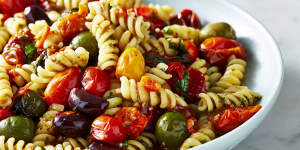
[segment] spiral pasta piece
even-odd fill
[[[74,51],[71,47],[67,47],[64,51],[61,51],[54,54],[48,57],[45,61],[45,69],[40,66],[37,67],[37,73],[35,73],[31,74],[32,86],[31,84],[30,89],[35,91],[39,89],[45,88],[45,87],[56,74],[57,73],[63,71],[67,68],[74,67],[84,67],[87,65],[89,58],[89,52],[83,48],[81,47],[78,48]]]
[[[156,137],[151,133],[145,132],[135,140],[128,140],[128,147],[125,149],[130,150],[145,150],[153,148],[155,143],[156,143]]]
[[[181,25],[169,25],[171,26],[166,26],[164,29],[164,30],[171,31],[171,35],[170,33],[165,33],[163,34],[167,37],[171,37],[170,36],[172,37],[177,36],[184,39],[188,40],[192,40],[194,42],[198,44],[200,41],[200,30],[192,27],[189,27]]]
[[[215,138],[215,134],[212,127],[211,123],[207,120],[207,119],[200,123],[200,126],[198,132],[194,133],[188,138],[184,141],[180,148],[180,150],[187,150],[189,149],[197,146],[208,142],[214,139]]]
[[[150,22],[145,22],[142,16],[136,16],[135,13],[131,12],[124,12],[124,10],[119,8],[120,7],[110,7],[109,1],[107,0],[102,0],[104,1],[94,2],[90,2],[88,5],[90,12],[87,18],[91,18],[94,16],[99,15],[103,16],[106,20],[109,20],[112,24],[116,25],[120,25],[123,28],[131,32],[137,38],[145,40],[145,39],[149,39],[150,35],[150,31],[149,29],[151,25]]]
[[[216,109],[220,109],[227,105],[239,107],[244,106],[254,105],[261,97],[259,94],[253,91],[246,87],[242,86],[235,86],[225,90],[225,93],[215,93],[211,92],[205,93],[200,93],[199,96],[202,99],[199,101],[198,108],[201,111],[206,111],[211,112],[215,110]]]
[[[104,17],[100,15],[96,15],[98,16],[95,16],[92,22],[85,23],[87,27],[95,37],[98,42],[99,49],[98,64],[98,65],[101,69],[106,70],[111,69],[111,68],[116,66],[118,60],[119,48],[117,47],[118,41],[113,38],[112,38],[115,28],[113,25],[111,25],[109,21],[104,19]]]
[[[181,97],[175,93],[168,89],[160,88],[159,91],[155,92],[150,92],[144,89],[138,81],[138,83],[133,79],[128,80],[128,78],[124,76],[123,75],[120,79],[121,83],[121,88],[114,91],[119,94],[123,97],[123,98],[132,100],[135,103],[143,103],[150,102],[150,106],[155,106],[160,105],[160,108],[164,109],[167,108],[173,108],[177,105],[183,106],[187,106],[187,104],[182,97]]]
[[[175,56],[177,53],[178,52],[174,49],[170,47],[170,41],[175,42],[177,42],[178,39],[170,39],[162,37],[162,38],[157,39],[156,37],[152,36],[151,36],[149,40],[145,41],[144,42],[140,44],[138,48],[145,52],[146,51],[150,51],[154,49],[154,50],[158,51],[160,55],[164,55],[165,54],[169,56]]]
[[[57,6],[61,8],[63,8],[67,10],[75,8],[78,8],[79,6],[79,4],[87,4],[88,2],[88,0],[51,0],[52,3],[56,3],[56,7]]]
[[[8,75],[5,67],[1,66],[0,67],[0,107],[5,107],[9,106],[12,102],[13,91],[12,90],[9,80],[9,75]]]
[[[125,29],[120,26],[118,26],[115,30],[114,35],[113,33],[113,37],[117,39],[119,44],[120,45],[118,45],[121,50],[125,50],[128,47],[137,47],[138,45],[142,40],[133,35],[130,31]]]
[[[221,92],[226,89],[233,86],[238,86],[242,84],[242,82],[246,68],[247,62],[241,59],[236,58],[235,56],[231,56],[228,61],[228,65],[227,66],[224,74],[216,84],[216,86],[212,88],[212,90],[217,92]]]
[[[166,5],[153,4],[151,3],[147,6],[155,10],[158,16],[158,18],[159,18],[165,22],[165,23],[169,24],[170,22],[169,23],[170,19],[171,19],[177,15],[177,14],[174,8],[170,6]]]
[[[216,66],[209,66],[207,71],[206,74],[208,77],[208,81],[206,86],[207,88],[208,89],[218,81],[219,81],[219,80],[222,76],[222,74],[220,72],[218,67]]]
[[[107,109],[104,113],[105,114],[114,115],[117,111],[121,109],[119,106],[123,103],[121,102],[123,102],[121,97],[108,97],[110,98],[106,98],[109,103],[109,105]],[[110,92],[109,90],[108,94]]]
[[[51,21],[53,23],[57,21],[61,16],[62,15],[58,12],[54,10],[50,11],[47,11],[46,13]]]
[[[6,29],[11,35],[15,35],[16,34],[21,30],[28,27],[27,26],[25,19],[23,17],[19,16],[21,14],[17,14],[13,17],[11,17],[7,19],[4,23],[4,25]]]
[[[5,136],[0,136],[0,149],[3,150],[34,150],[34,145],[31,143],[27,143],[26,145],[25,141],[21,140],[16,140],[16,139],[12,137],[7,139],[6,138]]]
[[[119,6],[119,7],[128,9],[133,8],[135,8],[147,6],[146,3],[145,3],[141,0],[125,0],[127,1],[121,0],[110,0],[110,3],[113,5]]]
[[[20,87],[26,84],[26,83],[31,81],[31,74],[34,73],[35,69],[35,62],[34,62],[30,64],[25,64],[20,67],[16,67],[12,69],[11,70],[15,76],[14,77],[12,80]]]
[[[10,35],[7,30],[3,27],[2,28],[0,24],[0,52],[2,52],[4,47],[8,41],[10,37]]]
[[[168,65],[163,63],[159,63],[155,68],[146,68],[147,70],[147,74],[146,72],[145,76],[148,76],[154,80],[155,80],[162,85],[165,84],[166,84],[166,80],[170,79],[171,77],[172,79],[172,75],[170,74],[165,73],[165,72],[168,68]]]

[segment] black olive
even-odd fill
[[[66,136],[67,137],[78,137],[83,136],[87,134],[90,128],[90,124],[91,124],[90,120],[86,117],[82,115],[67,111],[68,112],[62,112],[57,115],[54,119],[53,122],[53,126],[54,130],[57,134]]]
[[[74,111],[82,113],[86,115],[96,117],[104,113],[109,104],[109,102],[105,100],[100,97],[93,95],[81,89],[75,88],[71,90],[70,95],[68,101],[70,107],[73,108]]]
[[[91,150],[123,150],[123,148],[122,148],[118,145],[112,145],[110,144],[97,141],[93,141],[89,146],[88,149]]]
[[[29,6],[25,8],[24,13],[27,23],[35,23],[35,21],[40,20],[45,20],[49,26],[51,25],[51,21],[48,16],[42,9],[37,6]]]

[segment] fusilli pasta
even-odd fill
[[[145,132],[135,140],[128,140],[128,147],[125,149],[130,150],[145,150],[153,148],[155,143],[156,143],[156,137],[151,133]]]
[[[114,35],[113,33],[113,37],[117,39],[119,44],[119,48],[122,50],[126,49],[128,47],[136,47],[141,41],[141,39],[136,38],[130,31],[125,29],[120,26],[118,26],[115,30]]]
[[[205,111],[212,112],[213,110],[222,108],[226,105],[237,106],[237,107],[253,105],[262,97],[257,93],[253,91],[246,87],[238,86],[234,86],[224,91],[226,92],[224,93],[215,93],[211,92],[205,93],[200,93],[199,96],[201,99],[198,105],[198,109],[201,111]]]
[[[0,26],[0,52],[2,52],[4,47],[9,39],[10,35],[7,30],[3,27]]]
[[[16,139],[12,137],[7,139],[6,138],[5,136],[0,136],[0,149],[3,150],[34,150],[34,145],[31,143],[27,143],[26,145],[25,141],[21,140],[16,140]]]
[[[114,7],[114,5],[124,8],[128,9],[132,8],[136,8],[146,6],[146,4],[141,0],[125,0],[127,1],[123,0],[110,0],[111,3]]]
[[[17,15],[13,16],[15,17],[11,17],[7,19],[4,23],[6,29],[11,35],[15,35],[16,34],[21,30],[24,28],[28,27],[27,26],[25,19],[20,17]]]
[[[98,61],[98,65],[101,69],[105,70],[110,69],[115,66],[116,66],[118,58],[119,50],[118,46],[117,48],[118,41],[112,38],[112,36],[115,31],[115,30],[114,26],[110,24],[110,22],[104,19],[105,18],[100,15],[96,15],[92,22],[85,23],[88,28],[96,38],[98,42],[99,52]]]
[[[118,106],[122,104],[122,98],[118,97],[109,97],[110,98],[107,98],[108,103],[109,101],[109,105],[107,109],[104,114],[114,115],[117,111],[121,109],[121,108]],[[111,94],[109,90],[108,94]]]
[[[178,39],[170,39],[162,37],[162,38],[157,39],[156,37],[152,36],[151,36],[149,40],[145,41],[139,45],[139,50],[140,48],[143,52],[148,51],[150,51],[154,49],[154,50],[158,51],[160,55],[164,55],[165,54],[169,56],[174,56],[178,53],[174,49],[170,47],[170,41],[174,42],[174,41]]]
[[[148,76],[153,79],[160,83],[161,85],[166,84],[166,80],[170,79],[171,77],[172,79],[172,75],[170,74],[165,73],[165,72],[168,68],[168,65],[163,63],[159,63],[155,68],[146,68],[147,70],[147,74],[146,72],[145,76]]]
[[[137,103],[141,103],[150,102],[151,107],[152,106],[156,106],[160,104],[160,108],[164,109],[165,108],[173,108],[177,105],[183,106],[187,106],[187,103],[178,95],[172,92],[171,90],[167,89],[160,88],[158,92],[150,92],[144,89],[138,81],[138,83],[133,79],[128,80],[128,78],[124,76],[120,77],[121,83],[121,88],[115,90],[116,92],[126,99],[130,99],[134,102]]]
[[[12,69],[11,70],[15,76],[14,77],[12,80],[16,83],[19,87],[25,85],[26,83],[31,81],[31,74],[34,73],[35,69],[35,62],[32,62],[32,64],[25,64],[20,67],[16,67]]]
[[[169,25],[171,26],[167,26],[162,30],[167,30],[172,32],[167,33],[165,33],[163,34],[167,37],[179,36],[178,37],[189,40],[193,40],[195,43],[199,43],[200,41],[200,30],[192,27],[189,27],[181,25]],[[171,33],[171,35],[169,34]]]
[[[65,8],[67,10],[75,8],[78,8],[79,6],[79,4],[87,4],[88,2],[88,0],[52,0],[50,1],[57,4],[55,5],[61,8]]]
[[[83,48],[81,47],[78,48],[74,51],[71,47],[67,47],[64,51],[61,51],[54,54],[48,57],[45,61],[45,69],[40,66],[37,67],[37,73],[35,73],[31,74],[32,86],[31,84],[30,89],[35,91],[39,89],[41,89],[45,87],[47,83],[49,83],[51,79],[55,76],[55,74],[64,70],[67,68],[74,67],[83,67],[87,65],[89,58],[89,52]]]
[[[156,10],[158,17],[159,18],[165,22],[165,23],[169,24],[170,22],[169,23],[170,19],[171,19],[177,15],[177,14],[174,8],[170,7],[172,6],[165,5],[153,4],[151,3],[147,6],[149,7],[155,10]]]
[[[57,21],[61,16],[61,14],[56,11],[52,10],[54,11],[50,11],[46,12],[46,13],[51,21],[53,23]]]
[[[9,106],[12,102],[13,91],[12,90],[9,80],[9,75],[8,75],[5,67],[1,66],[0,67],[0,107],[5,107]]]

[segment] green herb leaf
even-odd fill
[[[35,53],[36,53],[37,49],[36,49],[34,44],[32,43],[26,43],[25,46],[25,54],[27,58],[27,63],[30,63],[31,62],[33,58]]]
[[[173,33],[174,33],[172,29],[168,27],[165,28],[161,31],[165,34],[169,35],[173,35]]]
[[[112,98],[117,97],[113,94],[114,93],[110,91],[109,93],[109,97],[107,98]]]
[[[176,90],[181,91],[184,95],[187,91],[189,79],[189,73],[186,71],[185,70],[184,76],[181,80],[177,82],[175,88],[176,86]]]

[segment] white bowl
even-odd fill
[[[279,94],[283,78],[283,66],[280,51],[276,43],[270,33],[265,29],[261,23],[260,23],[247,13],[236,6],[224,0],[147,0],[149,2],[169,5],[175,7],[178,12],[183,9],[188,8],[194,10],[199,16],[203,24],[224,21],[230,23],[236,31],[239,41],[245,45],[247,49],[248,59],[248,63],[246,75],[245,84],[255,91],[260,93],[263,97],[260,103],[263,107],[259,112],[244,124],[232,131],[212,141],[191,149],[194,150],[200,149],[211,150],[229,150],[233,148],[248,136],[262,122],[273,106]],[[257,137],[258,141],[262,137]]]

